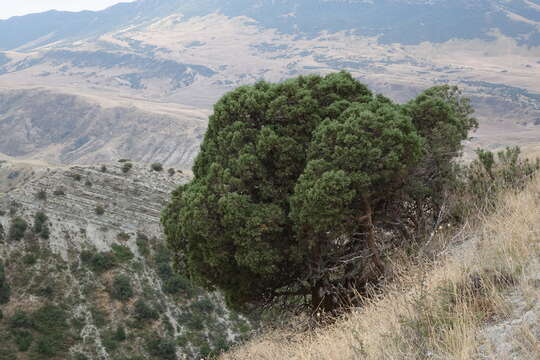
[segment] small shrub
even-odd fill
[[[40,211],[34,215],[34,222],[33,231],[35,234],[39,234],[42,232],[44,224],[47,222],[48,218],[44,212]]]
[[[114,337],[114,333],[113,333],[109,331],[102,335],[102,342],[103,346],[107,349],[107,351],[111,352],[115,351],[118,347],[118,342]]]
[[[205,313],[207,314],[213,311],[215,307],[211,300],[207,298],[202,299],[195,302],[191,305],[192,310],[198,312]]]
[[[156,264],[165,263],[169,264],[171,261],[171,253],[169,249],[164,244],[160,244],[155,248],[155,253],[154,260]]]
[[[51,334],[51,332],[58,332],[68,328],[67,319],[67,314],[64,309],[56,305],[46,304],[37,310],[32,314],[32,318],[34,325],[35,329],[45,334]]]
[[[54,293],[54,289],[52,285],[48,284],[39,288],[36,293],[37,293],[38,296],[50,299],[53,297]]]
[[[39,234],[42,239],[48,240],[50,236],[50,231],[49,227],[47,223],[46,222],[43,226],[41,233]]]
[[[118,162],[120,163],[124,163],[129,162],[132,160],[126,159],[119,159]]]
[[[73,357],[73,360],[90,360],[85,354],[81,353],[75,353]]]
[[[132,163],[126,162],[122,167],[122,171],[123,173],[127,173],[132,169],[133,165]]]
[[[163,292],[170,294],[179,294],[181,293],[190,298],[193,294],[192,287],[190,283],[187,279],[182,276],[178,274],[174,274],[173,276],[164,282],[163,287]]]
[[[88,178],[85,183],[85,186],[90,187],[92,187],[93,184],[92,183]]]
[[[130,237],[130,235],[128,233],[122,232],[117,235],[117,239],[120,241],[126,242],[129,241]]]
[[[16,215],[18,211],[21,206],[17,201],[12,201],[10,205],[9,212],[10,216],[12,217]]]
[[[100,170],[102,173],[106,173],[107,171],[107,167],[104,165],[103,164],[100,168]]]
[[[26,329],[30,329],[34,328],[34,323],[31,317],[25,312],[21,310],[17,310],[13,316],[11,318],[9,322],[9,326],[12,328],[17,329],[25,328]]]
[[[8,238],[12,241],[18,241],[22,239],[23,239],[25,233],[28,228],[28,224],[27,223],[24,219],[20,217],[15,217],[12,221],[10,226]]]
[[[73,180],[78,182],[81,181],[82,177],[81,175],[76,173],[77,174],[72,174],[71,177]]]
[[[158,263],[157,266],[157,272],[162,281],[166,281],[170,279],[173,275],[173,270],[170,264],[168,263]]]
[[[112,244],[112,250],[115,257],[120,263],[124,262],[128,262],[134,258],[134,255],[128,247],[116,244]]]
[[[17,346],[18,350],[21,352],[26,352],[30,347],[33,341],[33,336],[31,332],[27,330],[23,329],[13,329],[11,332],[12,336],[14,337],[14,341]]]
[[[102,216],[105,212],[105,210],[103,206],[101,205],[97,205],[95,209],[95,212],[98,216]]]
[[[161,163],[157,162],[151,165],[151,169],[154,171],[159,172],[163,171],[163,165]]]
[[[92,251],[86,250],[82,251],[80,257],[83,264],[91,268],[95,273],[101,273],[110,270],[116,266],[116,259],[113,254],[104,252],[96,253]]]
[[[114,334],[114,339],[119,342],[122,342],[126,340],[127,338],[125,330],[122,326],[118,326]]]
[[[452,207],[452,215],[457,219],[467,218],[473,213],[477,212],[481,205],[481,210],[490,211],[495,208],[499,194],[506,190],[520,190],[529,182],[540,169],[540,159],[533,161],[521,158],[521,149],[517,146],[508,148],[495,154],[489,151],[480,149],[476,150],[477,157],[472,163],[459,169],[460,179],[456,184],[452,199],[454,203]]]
[[[169,168],[168,170],[168,174],[171,176],[173,176],[176,172],[177,171],[173,168]]]
[[[149,240],[147,236],[143,233],[139,232],[137,234],[136,241],[140,254],[146,257],[148,256],[150,252],[149,247]]]
[[[58,196],[65,196],[66,194],[64,189],[62,188],[58,188],[53,191],[53,195]]]
[[[36,199],[44,201],[47,199],[47,192],[43,189],[42,189],[38,191],[35,196],[36,196]]]
[[[35,264],[36,264],[37,260],[37,256],[34,254],[31,253],[29,254],[24,255],[22,259],[24,264],[29,265],[27,266],[31,266]]]
[[[0,260],[0,304],[6,304],[9,302],[11,294],[11,290],[6,278],[4,265]]]
[[[134,316],[137,320],[141,321],[148,320],[158,320],[159,318],[159,313],[154,309],[145,303],[144,300],[140,299],[135,303],[134,308]]]
[[[117,275],[114,279],[110,293],[112,298],[121,301],[126,301],[130,299],[133,295],[133,291],[129,277],[125,275]]]
[[[147,340],[146,346],[149,353],[151,355],[158,359],[165,360],[176,360],[176,348],[174,342],[170,341],[171,340],[164,339],[158,336],[156,336]]]
[[[106,311],[101,309],[94,306],[90,308],[91,313],[95,324],[98,328],[102,328],[103,327],[109,323],[109,315]]]

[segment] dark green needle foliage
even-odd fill
[[[217,287],[224,292],[230,305],[240,308],[249,305],[258,305],[280,297],[308,296],[313,306],[335,307],[336,302],[322,304],[322,300],[333,289],[346,287],[351,276],[361,278],[366,265],[349,260],[357,254],[373,258],[373,267],[382,270],[383,264],[373,245],[373,225],[383,212],[384,204],[391,203],[390,199],[403,198],[403,189],[408,188],[411,176],[425,159],[432,125],[419,108],[426,105],[421,101],[400,107],[381,95],[375,95],[345,71],[324,76],[303,76],[277,84],[260,82],[252,86],[243,86],[223,96],[214,107],[207,132],[194,166],[194,180],[174,191],[172,200],[162,214],[162,222],[177,265],[189,271],[199,283],[211,289]],[[445,99],[446,91],[436,89],[421,96],[435,97],[434,103],[441,103],[440,116],[452,118],[441,125],[437,133],[460,131],[458,138],[467,133],[467,128],[461,128],[453,123],[459,112],[452,97]],[[421,123],[427,129],[420,131],[416,125]],[[343,262],[349,265],[335,271]]]

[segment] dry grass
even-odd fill
[[[302,333],[284,330],[271,332],[224,355],[221,359],[250,360],[275,360],[288,359],[307,360],[332,359],[457,359],[502,358],[493,353],[488,355],[482,352],[482,345],[498,340],[486,338],[484,328],[509,318],[515,310],[508,294],[517,292],[534,303],[539,297],[538,287],[531,286],[531,276],[540,274],[540,267],[537,260],[540,255],[540,178],[519,194],[505,194],[497,211],[489,216],[479,215],[475,226],[470,225],[457,237],[442,233],[438,235],[438,240],[448,245],[434,263],[404,268],[399,280],[390,284],[384,294],[330,327]],[[540,344],[536,329],[521,324],[513,336],[514,348],[521,352],[523,359],[538,359]]]

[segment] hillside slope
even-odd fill
[[[475,219],[476,225],[448,232],[442,229],[433,239],[444,247],[434,263],[399,269],[400,279],[386,288],[383,295],[371,301],[333,325],[319,330],[300,333],[289,331],[272,332],[225,355],[222,359],[240,360],[285,359],[297,360],[394,359],[538,359],[540,344],[540,221],[540,178],[519,194],[505,194],[496,213]]]
[[[184,174],[152,171],[148,167],[135,164],[126,173],[122,170],[125,163],[102,166],[47,167],[1,161],[0,166],[0,191],[8,191],[0,194],[0,315],[0,359],[75,359],[109,360],[116,359],[195,359],[227,347],[251,329],[250,322],[227,310],[219,294],[205,292],[193,286],[186,278],[174,273],[170,264],[171,256],[161,236],[159,220],[160,212],[173,188],[187,179]]]
[[[12,157],[37,158],[51,163],[70,164],[91,164],[115,161],[122,158],[127,158],[137,161],[150,163],[156,161],[188,170],[198,150],[199,144],[206,127],[206,113],[195,109],[159,103],[141,103],[110,99],[103,95],[86,97],[53,90],[37,89],[0,90],[0,152]]]

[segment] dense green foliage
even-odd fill
[[[303,76],[278,84],[260,83],[239,88],[225,95],[215,106],[203,144],[194,166],[194,181],[178,188],[162,216],[163,225],[177,264],[188,269],[203,286],[222,289],[231,305],[259,304],[283,296],[307,296],[315,307],[332,308],[341,301],[335,294],[346,296],[340,289],[358,288],[379,276],[385,266],[375,242],[376,228],[385,228],[389,233],[401,231],[417,236],[430,220],[410,221],[422,209],[432,213],[440,204],[439,196],[453,174],[452,160],[459,154],[462,142],[476,125],[470,106],[455,88],[444,86],[429,89],[408,104],[398,105],[380,95],[375,95],[345,72],[325,76]]]
[[[9,240],[13,241],[17,241],[21,240],[24,236],[25,233],[28,228],[28,224],[24,219],[20,217],[17,217],[12,220],[9,230],[8,235]]]
[[[46,304],[29,314],[22,311],[18,311],[13,315],[9,321],[10,330],[19,351],[26,352],[33,346],[33,352],[40,358],[50,358],[67,349],[67,340],[66,333],[68,328],[66,311],[58,306],[50,304]]]

